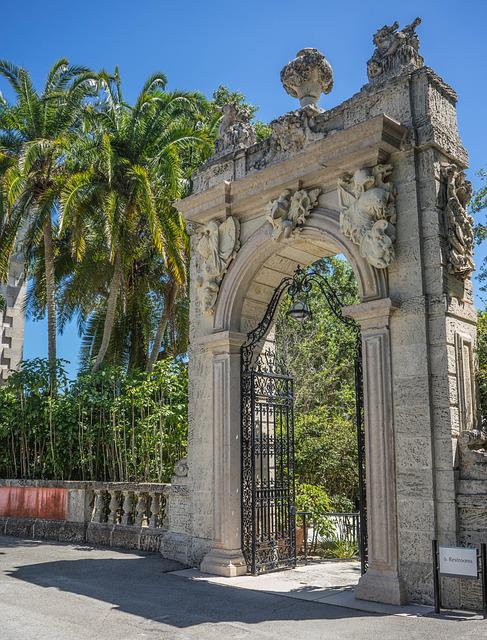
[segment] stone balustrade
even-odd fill
[[[147,527],[152,529],[163,528],[164,523],[166,499],[170,490],[170,485],[160,484],[114,483],[107,483],[102,486],[98,482],[92,490],[92,509],[90,522],[97,523],[106,523],[114,525],[134,526],[140,528]]]
[[[162,538],[167,529],[166,505],[171,491],[171,485],[162,483],[90,482],[78,481],[0,480],[0,533],[31,538],[42,538],[96,544],[154,551],[160,551]],[[59,501],[59,493],[64,494],[64,511],[58,511],[55,520],[50,517],[52,510],[49,503],[49,495],[56,495]],[[44,501],[40,509],[40,496]]]

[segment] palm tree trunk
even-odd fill
[[[135,306],[130,314],[131,318],[130,349],[130,353],[128,367],[128,371],[130,372],[136,369],[145,369],[147,365],[147,351],[146,346],[145,333],[143,328],[139,310]]]
[[[111,280],[103,332],[102,341],[92,371],[94,372],[98,370],[103,361],[109,346],[110,340],[115,319],[116,307],[122,279],[122,265],[118,249],[115,255],[114,268]]]
[[[166,299],[163,313],[162,313],[158,323],[156,334],[147,365],[147,372],[151,372],[156,361],[161,348],[163,338],[174,304],[176,292],[176,285],[171,284],[168,291]]]
[[[46,298],[48,329],[48,359],[50,371],[50,379],[51,389],[54,389],[56,385],[56,339],[57,335],[56,322],[55,278],[54,269],[54,254],[51,219],[50,214],[46,219],[43,228],[44,253],[46,291]]]

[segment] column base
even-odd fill
[[[205,555],[200,565],[200,570],[203,572],[228,577],[235,577],[243,575],[247,573],[247,566],[240,549],[233,549],[233,550],[218,548],[214,548]]]
[[[362,575],[354,592],[357,599],[359,599],[387,604],[400,605],[406,604],[408,600],[405,588],[400,578],[397,574],[383,573],[377,570],[370,569],[363,575]]]

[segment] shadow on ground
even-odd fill
[[[5,566],[5,559],[1,560],[10,590],[15,588],[16,581],[86,597],[107,603],[116,610],[179,629],[218,622],[218,629],[227,628],[226,624],[251,625],[266,623],[264,627],[272,632],[271,638],[296,638],[296,621],[305,622],[301,637],[338,638],[375,638],[374,628],[386,624],[390,638],[397,640],[404,638],[414,639],[440,637],[444,640],[464,638],[453,630],[458,626],[453,625],[437,636],[429,633],[440,624],[443,628],[444,621],[436,619],[411,619],[394,616],[375,615],[335,606],[288,598],[282,596],[191,580],[168,573],[182,568],[178,563],[165,560],[157,554],[94,549],[89,547],[15,540],[1,537],[0,545],[7,557],[11,556],[10,566]],[[40,592],[33,592],[35,597],[44,598],[51,592]],[[63,606],[63,597],[58,593],[49,597],[59,599],[59,606]],[[335,621],[324,627],[313,622]],[[347,633],[342,636],[337,631],[346,629]],[[78,607],[73,615],[83,614]],[[225,634],[219,637],[232,638],[236,636]],[[421,620],[422,629],[417,628]]]
[[[281,596],[195,581],[167,574],[183,567],[156,555],[141,555],[137,552],[129,554],[138,557],[123,558],[124,552],[116,551],[121,557],[102,559],[82,558],[74,560],[61,560],[21,566],[7,573],[10,577],[48,588],[54,588],[105,601],[127,613],[179,627],[185,627],[204,622],[240,621],[251,624],[265,621],[314,619],[319,620],[356,617],[363,617],[363,613],[344,608],[317,606],[312,603],[282,598]],[[89,556],[90,548],[79,548],[79,553]]]

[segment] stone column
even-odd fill
[[[394,604],[401,604],[407,601],[406,592],[399,573],[398,520],[396,490],[395,447],[393,413],[391,351],[389,324],[390,317],[396,306],[388,297],[348,307],[343,310],[344,314],[355,319],[361,325],[363,356],[365,428],[366,450],[366,480],[368,547],[368,570],[361,578],[355,592],[356,598]]]
[[[241,529],[240,524],[241,502],[240,389],[240,346],[245,338],[244,334],[225,331],[202,338],[199,346],[208,350],[212,355],[213,418],[212,422],[213,454],[213,487],[211,508],[213,513],[213,546],[203,559],[200,567],[202,571],[230,577],[244,574],[248,571],[241,550]]]

